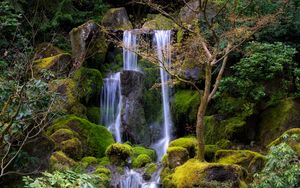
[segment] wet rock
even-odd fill
[[[71,42],[72,50],[72,56],[74,60],[73,65],[76,69],[80,67],[83,63],[87,57],[98,55],[99,56],[98,60],[100,64],[104,61],[106,52],[107,52],[107,45],[104,34],[101,31],[98,25],[93,21],[89,21],[76,28],[72,29],[70,33],[69,32]]]
[[[143,106],[143,94],[142,92],[144,75],[140,72],[136,71],[121,71],[121,83],[122,105],[121,124],[123,131],[123,137],[128,140],[135,144],[142,144],[147,146],[150,145],[150,133],[149,135],[150,129],[148,125],[147,127]]]
[[[181,165],[185,163],[189,158],[188,150],[182,147],[169,147],[167,151],[168,165],[171,169]]]
[[[112,165],[113,164],[119,166],[123,166],[125,165],[132,154],[132,147],[130,146],[131,145],[125,144],[116,143],[109,146],[106,151],[106,155],[109,159]]]
[[[110,8],[104,16],[102,21],[102,25],[107,28],[105,29],[112,30],[130,30],[133,28],[128,16],[127,13],[126,9],[123,7],[119,7],[121,8]]]

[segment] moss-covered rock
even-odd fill
[[[167,153],[168,165],[170,168],[174,168],[183,164],[189,159],[189,154],[186,148],[181,147],[177,146],[173,146],[175,147],[170,147],[167,149]]]
[[[215,153],[219,150],[221,150],[219,149],[221,148],[216,145],[205,145],[205,160],[207,161],[211,161],[209,162],[213,161],[214,157],[215,157]]]
[[[128,159],[132,156],[133,151],[131,146],[127,144],[116,143],[109,146],[106,151],[106,155],[109,159],[112,164],[121,166],[126,164]]]
[[[148,156],[154,161],[156,160],[156,154],[155,150],[148,148],[147,148],[140,146],[134,146],[133,148],[132,146],[133,152],[133,158],[135,158],[142,154],[146,154]]]
[[[49,168],[52,170],[66,170],[71,168],[72,167],[76,166],[77,164],[74,160],[68,157],[61,151],[56,151],[51,155],[49,163]]]
[[[95,165],[99,163],[98,162],[97,158],[90,156],[86,157],[83,157],[81,160],[81,161],[85,167],[87,167],[91,165]]]
[[[99,124],[100,120],[100,108],[98,107],[88,107],[87,110],[87,117],[90,122],[97,124]]]
[[[100,165],[104,165],[102,166],[110,164],[109,158],[105,156],[106,157],[103,157],[99,159],[98,160],[98,164]]]
[[[76,71],[72,76],[76,84],[76,90],[79,97],[82,100],[86,103],[93,97],[98,97],[101,89],[102,83],[102,76],[100,72],[96,69],[82,67]]]
[[[233,139],[234,135],[236,135],[243,131],[246,124],[246,121],[241,117],[234,117],[227,119],[220,119],[216,116],[205,116],[205,143],[210,144],[214,144],[223,139],[224,139],[228,140]]]
[[[248,150],[218,150],[215,155],[215,159],[218,163],[225,164],[235,164],[240,166],[246,169],[250,176],[259,171],[263,168],[265,160],[265,157],[259,153]]]
[[[99,167],[98,165],[94,172],[94,174],[104,174],[108,176],[110,176],[111,172],[108,168],[106,168],[103,166],[99,165]]]
[[[79,139],[75,137],[76,138],[74,138],[67,140],[61,142],[61,150],[66,154],[73,159],[77,159],[77,160],[81,159],[82,155],[83,155],[82,150],[82,145]]]
[[[179,138],[170,142],[169,147],[181,147],[185,148],[188,152],[190,158],[192,158],[196,155],[197,147],[197,141],[195,137],[181,137],[183,138]]]
[[[164,16],[160,14],[156,14],[158,15],[148,15],[148,18],[152,19],[148,21],[143,24],[142,29],[153,30],[171,30],[175,28],[176,26],[176,25],[171,19],[167,18]]]
[[[269,144],[267,147],[270,148],[270,147],[278,145],[284,142],[288,144],[293,150],[299,154],[300,154],[300,128],[292,128],[294,129],[290,129],[282,134],[281,136]]]
[[[162,182],[163,182],[163,187],[169,188],[170,187],[176,187],[180,188],[187,187],[185,188],[192,187],[206,187],[210,188],[221,187],[226,187],[239,188],[240,184],[240,179],[242,175],[242,171],[239,166],[235,165],[230,165],[214,163],[199,162],[199,161],[195,159],[191,159],[183,165],[176,168],[174,173],[165,177]]]
[[[139,168],[143,167],[152,162],[154,161],[147,155],[145,154],[140,154],[140,155],[132,160],[132,164],[133,168]]]
[[[262,113],[260,118],[261,120],[259,124],[259,141],[260,141],[262,145],[267,146],[272,141],[279,137],[283,132],[291,128],[299,128],[300,126],[300,104],[299,99],[288,98],[281,101],[277,104],[272,106],[267,109]]]
[[[156,172],[158,168],[157,165],[158,164],[152,163],[148,164],[145,166],[144,175],[143,173],[143,178],[146,180],[150,180],[152,176],[152,174]]]
[[[80,118],[74,115],[70,115],[61,118],[55,121],[47,130],[47,135],[51,135],[55,132],[60,129],[68,129],[75,132],[79,135],[79,140],[81,141],[82,145],[83,156],[86,156],[103,157],[108,146],[115,142],[110,132],[104,127],[103,126],[94,124],[85,119]]]
[[[35,49],[34,60],[37,60],[58,55],[64,53],[64,51],[62,50],[50,43],[40,43],[40,45],[39,43]]]
[[[108,29],[111,30],[130,30],[133,28],[131,23],[129,20],[126,9],[123,7],[119,7],[121,8],[112,8],[107,11],[102,20],[102,25]]]
[[[198,108],[200,101],[200,96],[198,92],[197,91],[189,90],[177,90],[175,94],[171,105],[172,115],[173,119],[174,117],[174,125],[178,125],[177,130],[178,134],[180,135],[184,133],[192,133],[195,131],[195,127],[197,115]]]
[[[60,129],[56,131],[52,134],[51,134],[50,138],[53,139],[54,142],[59,143],[60,143],[67,140],[71,139],[75,137],[78,137],[78,134],[75,132],[69,129],[65,129],[64,128]]]

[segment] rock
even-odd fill
[[[172,173],[164,178],[162,181],[163,187],[167,188],[174,187],[187,187],[185,188],[194,187],[208,187],[206,188],[224,187],[239,188],[241,183],[239,179],[242,179],[242,171],[240,167],[236,165],[229,165],[216,163],[212,163],[200,162],[195,159],[190,159],[183,165],[176,168],[174,173]]]
[[[169,147],[182,147],[186,149],[188,153],[190,158],[192,158],[196,156],[197,146],[197,141],[195,137],[181,137],[183,138],[179,138],[170,142]]]
[[[141,144],[149,146],[151,141],[149,131],[150,133],[150,128],[146,123],[144,111],[143,106],[143,91],[142,93],[144,75],[140,72],[136,71],[121,71],[121,85],[122,105],[121,124],[123,131],[123,135],[126,139],[135,144]]]
[[[147,30],[171,30],[175,28],[176,26],[176,25],[171,19],[167,18],[164,16],[160,14],[156,14],[158,15],[149,15],[149,16],[151,20],[148,21],[143,24],[142,29]]]
[[[172,169],[185,163],[189,158],[189,154],[186,148],[175,146],[177,147],[169,147],[167,150],[167,154],[168,166]]]
[[[174,98],[171,104],[171,108],[172,116],[174,120],[174,125],[180,125],[176,127],[177,133],[177,135],[182,136],[185,134],[190,134],[195,132],[195,127],[198,109],[198,107],[200,103],[200,95],[197,91],[189,90],[179,90],[175,92]]]
[[[60,129],[54,132],[54,133],[49,137],[55,141],[53,142],[60,143],[67,140],[71,139],[75,137],[79,137],[79,135],[75,132],[69,129],[65,129],[64,128]]]
[[[44,59],[45,58],[54,56],[65,53],[65,52],[57,47],[53,46],[53,44],[49,43],[42,43],[38,45],[37,46],[35,49],[34,60]]]
[[[132,167],[135,168],[139,168],[144,167],[148,164],[154,161],[147,155],[145,154],[140,154],[140,155],[132,160]]]
[[[74,160],[68,157],[61,151],[57,151],[53,153],[50,158],[50,169],[53,170],[67,170],[71,168],[72,167],[76,166],[77,164]]]
[[[299,99],[288,98],[281,101],[277,104],[270,107],[263,112],[260,117],[261,120],[258,125],[259,129],[258,137],[262,145],[267,146],[272,141],[279,137],[283,132],[289,129],[294,128],[300,128],[300,103]]]
[[[265,157],[259,153],[248,150],[218,150],[215,155],[215,158],[216,162],[223,164],[235,164],[245,168],[250,175],[250,177],[255,173],[259,172],[263,167],[265,162]]]
[[[296,153],[300,154],[300,128],[292,128],[294,129],[290,129],[282,134],[281,136],[269,144],[267,147],[270,148],[270,147],[278,145],[284,142],[288,144]]]
[[[132,148],[130,145],[126,144],[125,144],[116,143],[109,146],[106,151],[106,155],[109,159],[112,165],[113,164],[118,166],[122,166],[126,164],[130,156],[132,156]]]
[[[100,120],[100,107],[88,107],[87,110],[87,117],[90,122],[97,124],[99,124]]]
[[[113,8],[109,9],[103,17],[102,21],[102,25],[107,28],[105,29],[112,30],[130,30],[133,28],[128,16],[127,13],[126,9],[123,7],[119,7],[121,8]]]
[[[100,63],[104,62],[105,56],[108,46],[106,42],[104,33],[101,33],[99,26],[93,21],[91,20],[76,28],[72,29],[70,33],[69,32],[71,42],[72,50],[72,56],[74,59],[74,63],[73,65],[76,69],[80,67],[83,63],[86,58],[92,55],[93,55],[97,54],[99,57],[98,61]]]
[[[156,153],[155,150],[148,148],[147,148],[140,146],[134,146],[133,148],[132,146],[133,152],[133,157],[135,158],[142,154],[146,154],[147,155],[154,161],[155,161],[157,156],[156,157]]]
[[[98,163],[98,162],[97,158],[90,156],[86,157],[83,157],[81,160],[81,162],[85,168],[86,168],[91,165],[97,165]]]
[[[192,25],[198,21],[200,15],[199,8],[199,0],[190,0],[185,6],[180,9],[179,15],[180,21],[186,24]]]
[[[49,127],[47,129],[47,135],[51,135],[58,130],[63,129],[67,129],[77,133],[77,134],[82,146],[82,150],[83,156],[86,156],[103,157],[108,146],[115,142],[114,141],[113,137],[109,131],[104,127],[103,126],[94,124],[85,119],[80,118],[74,115],[68,115],[57,120]],[[56,144],[60,144],[62,143],[58,143]]]
[[[82,152],[82,145],[79,139],[75,137],[61,142],[61,149],[65,154],[73,159],[74,159],[78,160],[82,158],[83,153]]]
[[[145,170],[143,175],[143,179],[146,180],[150,180],[153,174],[157,171],[158,167],[155,163],[149,163],[151,164],[147,164],[145,167]]]
[[[218,150],[222,149],[220,148],[216,145],[205,145],[205,160],[210,162],[214,160],[215,154]]]
[[[48,80],[55,78],[59,78],[67,75],[69,72],[72,65],[71,64],[71,58],[70,54],[66,53],[61,53],[56,55],[48,57],[47,57],[33,61],[33,71],[34,75],[43,79]],[[45,71],[49,71],[47,72],[45,74]]]

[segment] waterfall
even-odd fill
[[[137,49],[137,36],[134,30],[125,30],[123,34],[123,69],[126,70],[138,70],[137,61],[137,53],[136,55]]]
[[[160,62],[160,69],[161,85],[162,91],[163,113],[163,137],[157,144],[153,145],[157,152],[158,159],[159,161],[166,152],[170,139],[170,132],[172,125],[171,115],[170,110],[170,103],[169,101],[170,97],[168,83],[169,79],[170,79],[168,74],[164,69],[163,67],[167,67],[170,65],[171,61],[171,52],[170,48],[171,42],[171,31],[169,30],[157,30],[153,33],[155,34],[154,39],[154,41],[156,45],[157,55]]]
[[[102,90],[101,104],[102,106],[102,123],[107,126],[110,131],[114,135],[117,142],[121,142],[121,133],[120,129],[121,123],[121,113],[122,103],[120,77],[120,73],[118,72],[104,79],[104,84]]]

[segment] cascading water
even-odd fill
[[[171,42],[171,31],[169,30],[157,30],[153,33],[155,34],[154,41],[156,45],[157,53],[158,58],[160,62],[160,73],[161,81],[163,105],[163,137],[159,142],[154,145],[154,147],[157,153],[158,159],[159,161],[166,152],[171,136],[170,137],[170,132],[172,125],[171,115],[170,110],[170,104],[169,99],[170,99],[168,83],[169,79],[169,75],[168,74],[164,69],[164,67],[168,67],[170,65],[171,61],[171,52],[170,48]]]
[[[138,70],[137,61],[137,56],[136,52],[137,50],[137,36],[134,30],[130,31],[126,30],[123,34],[123,46],[124,44],[123,51],[123,61],[124,61],[123,65],[123,69],[126,70]]]
[[[101,104],[102,106],[102,123],[107,126],[109,130],[113,133],[117,142],[121,143],[121,133],[120,129],[121,123],[121,109],[122,105],[121,100],[122,102],[121,94],[120,73],[118,72],[104,79],[104,84],[102,90]]]

